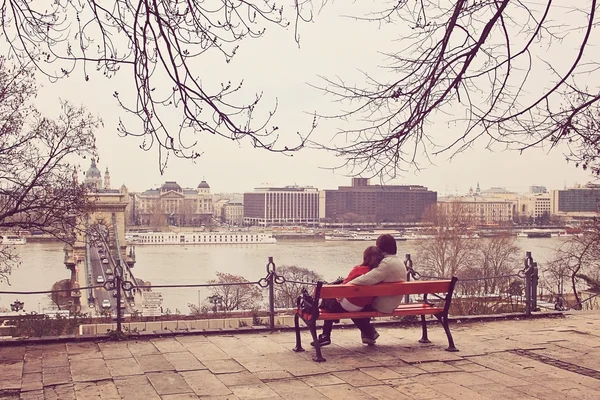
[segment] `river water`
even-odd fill
[[[259,244],[139,246],[135,248],[137,261],[133,271],[135,276],[156,285],[163,284],[185,284],[204,283],[215,278],[215,271],[223,272],[242,276],[253,282],[265,276],[268,257],[272,256],[277,266],[290,265],[311,269],[323,275],[326,280],[332,280],[340,276],[346,276],[351,267],[361,262],[363,249],[372,244],[364,241],[347,242],[343,241],[326,242],[316,241],[280,241],[276,244]],[[0,282],[0,290],[25,291],[49,290],[54,282],[69,278],[69,273],[63,263],[64,258],[63,245],[56,243],[30,243],[18,247],[22,263],[12,271],[9,285]],[[174,289],[161,289],[164,299],[163,308],[188,313],[187,304],[202,301],[211,294],[207,288],[178,288]],[[561,238],[539,239],[517,238],[517,244],[523,252],[530,251],[542,270],[545,262],[553,256],[554,250],[565,240]],[[25,310],[39,312],[50,307],[50,302],[47,295],[26,295],[0,294],[0,308],[9,308],[9,304],[18,299],[25,302]],[[413,254],[414,267],[418,270],[419,266],[417,256],[418,242],[414,241],[398,242],[398,253],[402,258],[405,253]]]

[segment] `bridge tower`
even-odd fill
[[[129,202],[129,195],[124,185],[120,190],[112,189],[97,189],[89,194],[91,205],[87,213],[82,220],[78,221],[74,233],[74,243],[65,245],[65,267],[71,271],[71,287],[76,288],[95,285],[95,281],[92,275],[88,249],[91,241],[89,235],[101,229],[107,233],[109,248],[115,259],[120,259],[124,261],[123,269],[128,270],[135,265],[135,257],[134,253],[127,254],[125,240],[126,209]],[[71,294],[73,301],[72,311],[81,311],[81,294],[79,290],[73,290]],[[91,290],[83,295],[85,300],[93,295],[92,294]]]

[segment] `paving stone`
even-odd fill
[[[43,368],[42,373],[43,382],[44,386],[59,385],[68,383],[72,382],[70,370],[68,364],[67,366]]]
[[[378,385],[372,386],[358,388],[365,393],[377,399],[384,400],[411,400],[412,398],[401,393],[397,390],[389,386],[385,385]]]
[[[281,365],[272,360],[269,356],[261,355],[256,356],[235,357],[234,359],[247,370],[251,372],[266,371],[273,371],[284,370]]]
[[[134,356],[141,368],[145,372],[170,371],[174,371],[174,368],[167,360],[162,354],[149,354],[147,355],[140,355]]]
[[[74,384],[75,393],[77,400],[117,400],[121,399],[116,386],[112,381],[90,382],[79,382]]]
[[[144,371],[140,367],[136,360],[133,358],[125,358],[123,359],[113,359],[105,360],[107,366],[111,375],[114,377],[126,376],[131,375],[143,375]]]
[[[242,400],[251,399],[272,399],[281,398],[278,394],[271,389],[268,385],[261,383],[260,384],[250,385],[231,386],[230,389],[238,398]]]
[[[162,372],[157,372],[146,374],[149,380],[152,384],[159,395],[192,393],[192,390],[182,377],[182,376],[175,372],[169,371]]]
[[[44,400],[44,391],[40,389],[41,390],[24,391],[20,393],[20,397],[18,394],[15,398],[15,399],[26,400]],[[11,398],[7,397],[7,400]]]
[[[316,375],[299,378],[308,385],[312,387],[316,386],[320,386],[335,385],[344,384],[344,381],[331,373],[327,373],[323,374]]]
[[[230,359],[231,357],[217,346],[215,344],[208,342],[194,342],[190,343],[183,343],[184,347],[198,359],[202,362],[209,360],[226,359]]]
[[[71,360],[70,366],[72,378],[74,382],[91,381],[96,381],[111,378],[111,374],[104,359],[91,358],[86,360]]]
[[[371,376],[376,379],[380,380],[385,379],[395,379],[401,377],[401,375],[388,368],[384,367],[368,367],[366,368],[360,368],[361,371],[366,374]]]
[[[466,399],[473,400],[480,400],[491,399],[471,389],[457,384],[451,383],[439,383],[437,384],[431,385],[431,388],[445,396],[449,397],[456,400],[462,400]]]
[[[225,386],[217,377],[207,370],[200,370],[198,371],[188,371],[180,373],[186,382],[197,395],[202,396],[206,396],[227,395],[232,394],[232,391]]]
[[[132,355],[136,356],[145,355],[160,354],[159,350],[154,345],[151,341],[136,341],[132,342],[127,342],[127,347]]]
[[[352,386],[348,384],[341,384],[337,385],[319,386],[314,388],[328,398],[334,400],[344,399],[345,400],[355,400],[374,399],[375,397],[371,396],[360,389]]]
[[[285,399],[293,400],[297,399],[306,398],[313,400],[327,399],[327,397],[305,383],[298,380],[284,380],[280,381],[275,381],[267,384],[270,388],[280,396]]]
[[[276,370],[269,370],[267,371],[261,371],[253,372],[253,375],[262,381],[265,382],[276,380],[292,378],[293,376],[289,372],[282,370],[274,371]]]
[[[137,376],[129,376],[114,378],[114,382],[122,399],[130,400],[158,400],[161,398],[148,380],[146,376],[142,375]]]
[[[407,396],[411,397],[415,399],[426,400],[435,399],[445,395],[442,393],[435,390],[430,387],[410,379],[405,381],[401,384],[397,386],[394,386],[394,388],[403,394]]]
[[[126,342],[108,342],[104,343],[97,343],[105,360],[112,359],[131,358],[132,356],[131,352],[130,352]]]
[[[370,375],[358,370],[351,371],[345,371],[335,372],[332,374],[351,385],[356,387],[363,386],[378,385],[382,383]]]
[[[154,345],[163,355],[166,353],[174,353],[187,351],[185,347],[177,340],[174,338],[162,338],[160,339],[152,339],[151,341]]]
[[[231,373],[244,371],[247,370],[234,359],[225,359],[223,360],[205,360],[204,365],[214,374]]]
[[[60,385],[50,386],[44,387],[43,391],[45,400],[76,400],[73,384],[68,384],[66,385]]]
[[[39,390],[43,388],[42,372],[34,372],[36,373],[23,374],[22,378],[21,389],[22,391],[26,391]],[[6,386],[2,385],[3,389]]]
[[[187,351],[183,352],[164,353],[163,355],[176,371],[197,370],[203,369],[207,369],[207,367],[197,359],[194,355]]]
[[[509,388],[499,384],[491,383],[486,384],[478,385],[469,385],[469,389],[474,391],[480,394],[493,399],[504,400],[532,400],[537,398],[520,391],[515,388]]]
[[[262,382],[258,377],[251,373],[247,371],[242,372],[228,373],[223,373],[216,375],[221,382],[228,387],[239,385],[254,385],[262,383]]]

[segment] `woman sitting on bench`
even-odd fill
[[[384,257],[384,253],[376,246],[370,246],[363,251],[363,263],[353,268],[345,279],[340,283],[345,284],[377,267]],[[333,313],[350,312],[362,311],[364,307],[368,305],[373,301],[374,297],[360,297],[350,299],[344,298],[335,300],[333,299],[326,299],[330,301],[321,304],[321,308]],[[331,344],[330,337],[334,321],[325,319],[322,333],[318,338],[321,346],[325,346]],[[367,335],[372,336],[371,328],[369,323],[365,324],[362,320],[357,324],[355,321],[355,325],[360,329],[363,336]],[[362,332],[365,327],[370,330],[367,332]]]

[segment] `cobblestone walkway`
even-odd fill
[[[430,327],[431,345],[419,345],[420,330],[416,328],[379,327],[381,335],[376,346],[370,347],[359,344],[359,332],[353,328],[333,331],[333,345],[324,348],[325,363],[313,363],[308,332],[303,333],[305,353],[293,353],[294,332],[285,332],[189,336],[120,342],[96,342],[6,347],[0,347],[0,399],[126,399],[130,400],[177,399],[367,399],[563,399],[600,399],[600,313],[578,313],[563,318],[459,324],[451,325],[459,353],[444,352],[446,341],[442,328],[436,325]]]

